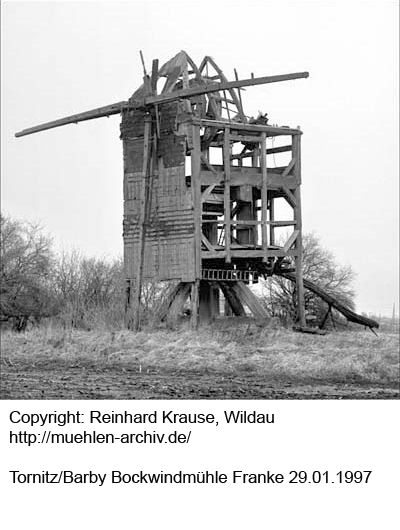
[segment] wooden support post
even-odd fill
[[[224,184],[224,211],[225,233],[225,249],[226,253],[225,260],[227,263],[231,263],[231,219],[230,196],[230,176],[231,172],[230,165],[231,164],[230,157],[231,153],[230,138],[230,131],[229,127],[225,127],[224,134],[224,146],[223,150],[224,158],[224,173],[225,177]]]
[[[241,221],[241,223],[236,225],[236,238],[238,243],[242,245],[256,245],[257,241],[258,231],[257,223],[253,222],[257,220],[257,211],[255,207],[254,188],[253,189],[254,180],[252,179],[247,182],[239,186],[238,203],[235,208],[235,212],[237,216],[237,221]],[[258,167],[259,163],[259,148],[257,144],[252,152],[252,167]],[[260,142],[257,137],[252,137],[256,143]],[[245,222],[248,222],[247,227]]]
[[[202,280],[200,281],[199,298],[199,318],[200,324],[208,323],[209,322],[219,315],[219,297],[218,288],[215,287],[212,282]]]
[[[323,329],[326,322],[328,318],[331,313],[332,307],[333,306],[329,304],[328,309],[322,321],[319,326],[320,329]]]
[[[220,287],[229,306],[235,316],[245,316],[245,310],[241,301],[232,287],[231,282],[219,282]]]
[[[227,298],[225,296],[224,305],[224,316],[229,317],[233,316],[234,314],[234,313],[230,304]]]
[[[159,63],[159,59],[154,59],[152,62],[152,71],[150,81],[150,86],[151,94],[153,95],[157,95],[158,68]],[[155,111],[156,125],[156,135],[158,139],[160,136],[160,126],[159,111],[158,106],[156,103],[154,106]]]
[[[140,308],[143,270],[145,250],[146,221],[148,216],[147,209],[149,200],[148,195],[148,183],[150,170],[151,150],[151,117],[149,114],[145,116],[144,125],[143,156],[143,162],[142,179],[140,193],[140,209],[139,230],[136,274],[135,291],[133,303],[133,317],[132,328],[136,331],[140,329]]]
[[[273,223],[275,219],[275,210],[274,199],[275,198],[271,197],[270,202],[270,209],[269,222],[270,220],[269,229],[269,244],[272,246],[276,245],[275,244],[275,227]]]
[[[267,185],[267,172],[266,149],[266,134],[264,131],[261,135],[261,154],[260,159],[261,165],[262,181],[261,202],[262,224],[262,248],[264,252],[263,261],[266,262],[268,254],[267,227],[266,223],[267,219],[267,208],[268,204]]]
[[[284,252],[287,253],[295,242],[298,236],[299,236],[299,231],[297,230],[293,230],[295,231],[291,234],[286,242],[283,247]]]
[[[333,316],[333,313],[334,312],[330,311],[330,315],[333,327],[336,331],[337,328],[336,323]],[[371,327],[370,329],[372,329]]]
[[[201,156],[200,133],[200,127],[194,124],[193,129],[193,148],[191,152],[191,170],[192,192],[194,223],[194,258],[195,262],[194,266],[195,272],[195,279],[201,280],[201,268],[202,220],[202,208],[201,185],[200,175],[201,167]]]
[[[254,245],[256,240],[255,233],[257,229],[257,223],[253,223],[256,221],[254,213],[257,211],[253,208],[253,204],[249,201],[247,202],[240,202],[237,211],[237,223],[236,221],[237,234],[236,238],[238,243],[242,245]],[[248,188],[251,190],[250,186],[246,186]],[[251,198],[254,196],[252,194]],[[243,189],[245,186],[242,186]],[[233,221],[231,225],[234,223]]]
[[[169,309],[174,299],[178,293],[181,288],[181,281],[180,283],[171,287],[166,291],[164,295],[161,303],[156,311],[155,316],[155,320],[163,321],[166,317]]]
[[[212,319],[219,317],[220,313],[220,290],[218,284],[212,281],[211,286],[211,292],[210,301],[211,307]]]
[[[232,288],[242,304],[245,303],[253,314],[255,318],[266,323],[269,321],[269,316],[266,310],[262,305],[260,301],[256,295],[251,291],[249,287],[242,282],[238,281],[232,284]]]
[[[301,194],[300,190],[301,180],[301,135],[292,135],[292,156],[296,161],[293,170],[297,181],[297,185],[294,193],[296,201],[296,205],[294,209],[295,230],[299,232],[295,242],[296,256],[295,255],[296,280],[297,302],[298,323],[300,327],[306,327],[305,312],[305,306],[302,263],[302,257],[303,253],[302,242],[302,224],[301,201]]]
[[[240,104],[240,110],[243,117],[244,117],[243,106],[241,92],[240,88],[238,88],[238,97]],[[235,80],[238,81],[239,79],[238,74],[236,68],[234,70],[235,76]]]
[[[252,154],[252,167],[259,167],[259,149],[258,138],[254,145],[254,148]]]
[[[153,95],[156,95],[157,91],[158,70],[159,61],[158,59],[154,59],[152,62],[151,84],[151,91]]]
[[[290,172],[296,164],[297,159],[295,155],[294,154],[289,164],[284,170],[281,175],[281,178],[284,178],[288,176]]]
[[[191,328],[195,330],[198,328],[199,318],[199,290],[200,280],[195,280],[191,285]]]
[[[173,327],[176,325],[179,315],[182,311],[185,303],[189,295],[191,287],[191,282],[182,282],[179,284],[179,288],[169,308],[166,319],[168,327]]]
[[[125,302],[125,326],[129,329],[132,325],[132,319],[133,321],[132,312],[132,299],[134,291],[133,290],[132,286],[132,282],[131,278],[126,280]]]

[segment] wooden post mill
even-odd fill
[[[225,300],[224,313],[237,316],[246,315],[246,307],[260,322],[269,319],[265,309],[248,285],[273,274],[280,275],[294,283],[297,302],[297,329],[307,332],[304,302],[304,286],[327,303],[328,309],[320,327],[324,325],[333,308],[339,311],[350,321],[374,329],[379,323],[353,311],[333,296],[302,276],[301,155],[301,129],[268,124],[267,116],[261,113],[256,117],[248,117],[243,110],[242,92],[246,87],[309,77],[307,72],[244,79],[240,80],[235,69],[235,80],[229,82],[213,58],[206,56],[198,67],[186,52],[181,51],[159,69],[158,59],[153,60],[151,72],[147,73],[141,51],[144,74],[143,82],[130,99],[29,128],[16,133],[18,137],[69,124],[116,114],[122,114],[121,131],[124,161],[124,211],[123,230],[126,285],[126,323],[129,329],[140,329],[141,303],[144,281],[170,281],[172,285],[165,295],[157,311],[158,319],[175,319],[190,298],[192,328],[219,315],[221,298]],[[281,164],[276,164],[275,157],[281,157]]]
[[[151,72],[147,73],[143,59],[144,81],[128,101],[124,101],[27,129],[15,134],[22,136],[58,126],[121,113],[121,134],[124,162],[124,211],[123,230],[126,283],[126,316],[128,328],[140,328],[140,307],[143,280],[173,280],[174,284],[164,297],[158,311],[159,319],[178,314],[190,297],[192,327],[216,317],[220,311],[220,293],[225,299],[225,310],[228,314],[244,315],[246,306],[257,319],[268,319],[268,314],[247,284],[257,282],[259,277],[283,272],[294,264],[299,326],[305,326],[302,268],[301,221],[301,131],[297,128],[270,126],[266,114],[250,119],[244,112],[242,101],[243,87],[309,77],[307,72],[239,80],[235,69],[235,81],[228,81],[214,60],[207,55],[198,67],[186,52],[181,51],[159,69],[158,60],[153,60]],[[287,219],[278,218],[274,203],[283,197],[293,214]],[[274,154],[288,152],[288,164],[271,168],[268,162]],[[269,146],[278,135],[288,140],[278,147]],[[277,238],[276,231],[283,226],[286,230],[286,239]]]

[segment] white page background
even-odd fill
[[[104,529],[122,527],[158,529],[249,528],[361,529],[393,528],[398,520],[399,424],[395,419],[399,409],[397,402],[313,401],[281,402],[273,401],[255,402],[213,401],[193,402],[162,401],[152,402],[58,401],[40,402],[17,401],[1,403],[1,446],[2,520],[6,528],[91,528]],[[175,425],[71,424],[64,427],[45,426],[53,432],[79,432],[83,430],[110,433],[153,431],[161,432],[192,432],[190,442],[186,444],[37,444],[29,447],[24,444],[8,445],[9,431],[17,432],[21,429],[42,434],[44,427],[14,426],[9,421],[9,414],[13,409],[24,413],[82,411],[88,419],[90,410],[139,413],[167,410],[182,413],[214,413],[220,425]],[[228,484],[112,484],[109,480],[113,469],[132,474],[139,471],[175,473],[181,471],[188,473],[217,470],[228,475]],[[26,473],[55,472],[69,470],[79,473],[97,472],[109,474],[103,486],[92,484],[13,484],[9,469]],[[275,414],[275,424],[225,424],[223,410],[244,410]],[[285,474],[284,484],[231,484],[232,470],[254,473],[272,472]],[[330,482],[335,479],[335,484],[289,484],[286,478],[291,470],[328,471]],[[339,484],[335,475],[340,470],[373,470],[368,484]]]

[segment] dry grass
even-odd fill
[[[353,383],[395,386],[399,384],[399,347],[397,334],[382,334],[377,337],[368,331],[335,332],[325,336],[299,334],[279,327],[261,328],[245,325],[226,326],[217,323],[196,333],[184,327],[178,331],[158,330],[135,333],[124,330],[115,332],[66,330],[50,325],[18,334],[7,331],[2,334],[2,363],[26,367],[43,365],[64,366],[114,366],[139,372],[147,370],[213,372],[229,374],[256,374],[279,380],[308,381],[349,384]]]

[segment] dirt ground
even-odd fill
[[[394,399],[399,398],[399,391],[397,387],[388,388],[377,385],[316,383],[312,381],[275,381],[253,373],[239,376],[195,372],[183,370],[175,371],[152,371],[139,373],[133,370],[117,367],[75,366],[61,366],[50,362],[36,366],[2,366],[1,393],[3,399]]]

